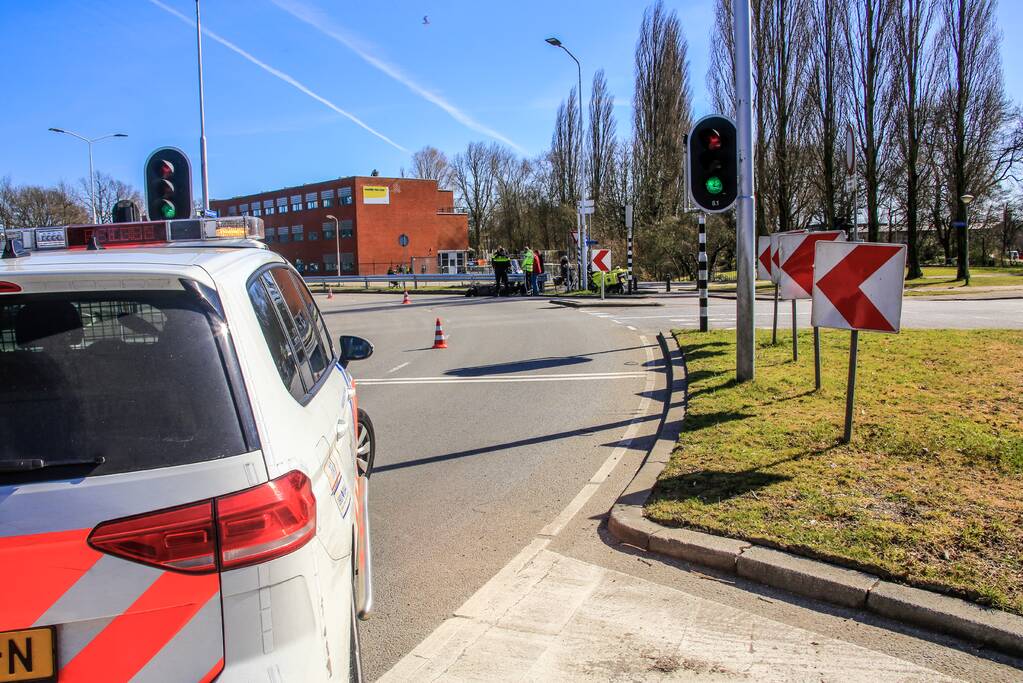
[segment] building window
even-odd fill
[[[341,254],[341,272],[353,272],[355,268],[354,267],[354,254],[349,252]]]
[[[320,268],[318,263],[314,262],[307,263],[308,272],[315,273],[319,272]]]
[[[331,253],[323,255],[323,272],[328,273],[337,273],[337,257],[335,252],[331,252]]]
[[[304,263],[302,259],[296,259],[294,264],[295,268],[298,272],[304,272],[306,268]]]
[[[304,227],[300,225],[298,226],[291,226],[291,237],[294,242],[298,242],[303,241],[304,237]]]
[[[231,216],[237,215],[237,206],[232,206],[228,207],[228,215]]]
[[[339,200],[341,205],[353,205],[353,196],[351,187],[341,187],[339,190]]]
[[[320,194],[322,207],[325,208],[330,208],[333,206],[335,193],[333,189],[329,189],[321,192]]]
[[[265,236],[264,238],[264,242],[269,244],[270,243],[274,242],[274,235],[273,235],[268,232]]]
[[[314,209],[318,208],[318,197],[317,193],[313,192],[314,193],[307,193],[305,196],[305,209]]]
[[[277,214],[284,214],[288,212],[287,197],[280,197],[275,199],[276,209]]]
[[[350,219],[345,219],[340,222],[340,237],[344,239],[345,238],[353,238],[353,221]]]
[[[322,224],[323,238],[326,240],[331,240],[335,239],[334,225],[333,221],[327,221]]]
[[[264,214],[268,216],[274,214],[275,210],[273,206],[269,206],[264,208]]]
[[[254,205],[252,211],[252,216],[256,216],[257,217],[261,216],[261,209],[257,206]]]
[[[319,240],[319,233],[315,231],[312,231],[308,233],[307,239],[310,241],[314,241]]]
[[[239,209],[240,215],[248,215],[249,208],[249,204],[240,204]]]
[[[302,211],[302,199],[301,195],[293,195],[290,197],[291,211],[293,212]]]
[[[282,243],[286,243],[290,242],[290,235],[288,227],[282,227],[277,229],[278,242]]]

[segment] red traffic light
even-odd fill
[[[156,172],[160,178],[170,178],[174,173],[174,165],[170,162],[166,160],[161,160],[156,166]]]
[[[723,143],[721,135],[715,130],[711,130],[707,132],[706,143],[707,149],[713,151],[721,149]]]

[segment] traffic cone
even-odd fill
[[[403,301],[400,303],[405,304],[411,304],[410,299],[406,288],[404,291]]]
[[[330,300],[334,298],[333,294],[332,289],[329,285],[328,288],[327,299]]]
[[[446,342],[447,338],[443,331],[440,318],[436,318],[435,340],[432,348],[437,349],[443,349],[448,348]]]

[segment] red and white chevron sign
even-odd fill
[[[822,241],[845,241],[845,231],[825,231],[823,232],[778,233],[777,241],[779,270],[777,283],[779,287],[779,297],[784,300],[795,299],[811,299],[813,286],[815,244]]]
[[[862,330],[898,333],[900,329],[906,257],[906,246],[881,243],[844,242],[818,242],[815,246],[815,265],[811,321],[814,326],[854,330]]]
[[[772,280],[771,245],[771,240],[770,236],[762,236],[758,238],[757,275],[757,280]]]
[[[594,268],[594,269],[605,272],[609,272],[611,269],[611,253],[609,249],[600,249],[592,251],[591,262]]]

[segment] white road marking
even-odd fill
[[[626,328],[632,331],[636,331],[637,329],[636,327],[629,325]]]
[[[387,371],[387,374],[390,374],[407,366],[410,364],[410,361],[401,364]]]
[[[360,386],[377,385],[434,384],[491,383],[545,382],[558,381],[587,381],[625,379],[643,377],[648,373],[644,371],[626,372],[589,373],[567,374],[527,375],[516,376],[512,375],[499,375],[472,377],[454,377],[450,376],[434,377],[372,378],[368,379],[360,378],[358,382]]]

